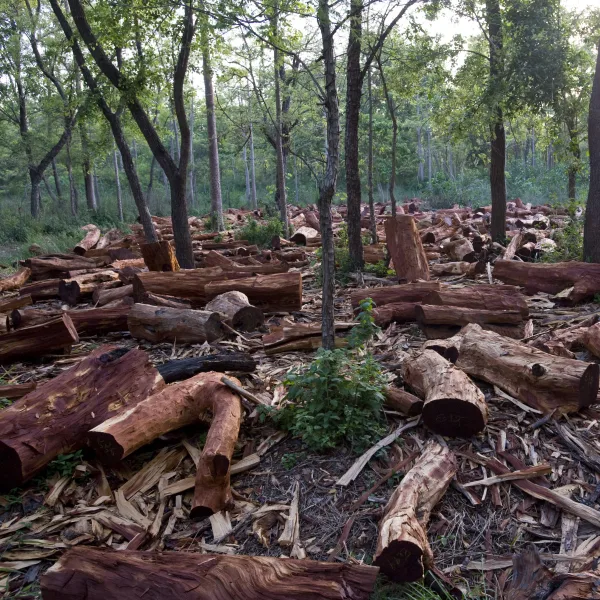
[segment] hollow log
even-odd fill
[[[422,579],[427,568],[433,567],[433,553],[428,542],[426,529],[432,510],[444,495],[457,470],[456,460],[451,451],[435,442],[429,442],[418,461],[402,480],[384,510],[384,515],[379,526],[379,533],[374,564],[380,567],[382,573],[397,582],[410,582]]]
[[[16,296],[0,300],[0,314],[6,314],[11,312],[12,310],[22,308],[31,305],[33,302],[31,295],[26,295],[24,296]]]
[[[300,245],[306,246],[311,240],[315,240],[319,236],[319,232],[311,227],[302,226],[290,237],[290,241]]]
[[[230,291],[216,297],[206,304],[205,310],[219,313],[224,321],[231,326],[236,329],[248,332],[254,331],[264,323],[264,315],[262,311],[256,307],[251,305],[246,295],[237,291]]]
[[[30,327],[23,328],[0,335],[0,363],[33,358],[57,351],[70,350],[71,346],[79,341],[76,329],[69,316],[65,314],[47,322]]]
[[[403,390],[393,387],[387,387],[385,394],[385,404],[388,408],[401,413],[407,416],[415,416],[421,414],[423,406],[423,400]]]
[[[592,297],[600,291],[600,264],[577,262],[547,263],[526,263],[514,261],[497,260],[494,264],[493,273],[494,277],[506,283],[524,287],[527,293],[544,292],[551,294],[565,293],[560,295],[563,301],[573,304]]]
[[[488,410],[484,395],[466,374],[433,350],[424,350],[421,354],[403,364],[403,379],[417,395],[424,399],[422,414],[423,421],[432,430],[442,435],[454,437],[469,437],[483,430],[488,420]]]
[[[256,367],[256,363],[251,355],[243,353],[235,353],[231,354],[220,354],[189,358],[172,360],[157,367],[158,372],[161,374],[166,383],[170,383],[187,379],[203,372],[215,371],[218,372],[242,372],[249,373],[254,371]]]
[[[266,312],[289,312],[302,310],[302,278],[300,272],[288,272],[278,274],[257,276],[248,278],[220,281],[215,281],[206,285],[205,290],[206,297],[210,300],[221,294],[231,291],[238,291],[245,294],[251,304]]]
[[[119,300],[128,296],[133,296],[133,285],[131,284],[111,289],[95,289],[92,294],[92,301],[99,306],[103,306],[116,300]]]
[[[134,337],[144,339],[154,343],[166,342],[195,343],[211,342],[222,337],[223,333],[220,316],[215,312],[179,308],[157,307],[136,302],[128,314],[128,325],[130,333]]]
[[[233,499],[230,487],[230,465],[242,418],[242,408],[239,396],[221,382],[222,374],[213,372],[206,372],[167,387],[128,410],[108,420],[91,430],[87,437],[88,443],[101,461],[107,464],[115,464],[136,450],[170,431],[211,418],[211,424],[197,470],[194,500],[190,514],[191,518],[204,518],[233,506]]]
[[[442,288],[422,298],[422,304],[442,306],[450,306],[489,311],[519,311],[524,318],[529,317],[529,309],[525,297],[514,286],[490,285],[477,285],[458,289]]]
[[[4,278],[0,279],[0,293],[19,289],[20,288],[25,285],[25,284],[31,275],[31,270],[27,267],[21,267],[17,272]]]
[[[124,409],[133,406],[164,386],[164,381],[150,363],[146,354],[139,350],[126,350],[105,346],[96,350],[77,364],[46,383],[39,385],[37,389],[0,412],[0,463],[2,470],[0,489],[9,490],[20,485],[31,477],[57,456],[83,447],[87,431]]]
[[[162,272],[172,272],[179,271],[180,267],[176,257],[172,246],[169,241],[159,241],[157,242],[145,243],[140,245],[140,249],[145,263],[149,271]]]
[[[70,550],[41,577],[42,600],[130,600],[137,598],[148,600],[274,600],[370,600],[379,569],[369,566],[307,560],[284,559],[259,556],[240,556],[173,552],[116,551],[79,546]]]
[[[36,382],[27,382],[29,383],[20,384],[0,385],[0,398],[15,399],[21,398],[26,395],[35,390],[37,386]]]
[[[74,247],[73,252],[78,255],[84,255],[88,251],[95,247],[98,243],[101,237],[101,231],[96,225],[90,224],[80,228],[83,230],[88,232],[83,239]]]
[[[386,242],[398,279],[402,281],[411,282],[419,280],[429,280],[429,270],[427,258],[413,217],[409,215],[398,215],[385,220]]]
[[[419,303],[413,302],[400,302],[396,303],[386,304],[373,310],[372,315],[375,322],[379,327],[385,327],[393,322],[403,323],[416,321],[417,317],[416,312],[416,308]]]
[[[475,323],[464,328],[457,337],[458,355],[456,365],[470,375],[497,386],[522,402],[547,414],[555,410],[558,414],[576,412],[596,402],[599,387],[600,365],[551,355],[539,350],[489,331],[485,331]]]
[[[485,324],[503,324],[518,325],[523,321],[523,317],[520,312],[505,310],[498,311],[467,308],[456,306],[445,306],[423,304],[421,305],[416,305],[414,309],[417,321],[421,324],[426,325],[439,325],[464,326],[470,323]]]
[[[355,291],[351,295],[351,304],[354,309],[358,308],[361,301],[367,298],[371,298],[377,307],[393,303],[420,302],[431,293],[442,289],[441,283],[437,281],[430,281],[376,288],[366,288]]]

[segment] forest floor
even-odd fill
[[[405,432],[386,451],[380,452],[348,487],[334,485],[357,458],[345,447],[323,454],[310,453],[300,441],[273,429],[254,412],[245,418],[233,461],[258,453],[261,464],[232,478],[236,508],[218,525],[234,529],[224,541],[214,542],[215,523],[207,519],[196,523],[187,519],[193,488],[173,495],[165,511],[159,535],[143,541],[139,548],[288,557],[289,551],[276,543],[285,520],[285,511],[280,511],[260,533],[242,516],[268,503],[289,505],[299,485],[300,538],[309,559],[328,560],[341,539],[335,560],[371,563],[383,508],[402,477],[399,473],[378,489],[357,511],[351,505],[396,462],[420,451],[427,440],[438,437],[419,423]],[[0,591],[5,590],[3,598],[39,598],[39,577],[67,548],[80,544],[126,548],[131,541],[102,524],[107,511],[118,514],[106,490],[106,480],[113,494],[126,481],[152,463],[167,480],[154,477],[135,501],[137,509],[151,519],[159,501],[159,487],[193,476],[196,469],[187,445],[200,450],[207,430],[194,427],[170,433],[126,458],[118,468],[102,468],[84,452],[58,458],[31,483],[0,498]],[[513,554],[534,543],[547,567],[576,568],[580,557],[561,554],[561,510],[525,495],[508,482],[495,489],[479,487],[464,489],[454,483],[435,510],[427,530],[437,568],[471,599],[500,598],[510,574]],[[544,484],[592,507],[600,495],[600,471],[563,442],[555,421],[540,422],[541,414],[479,382],[491,412],[485,433],[469,439],[444,439],[457,456],[459,485],[491,475],[471,458],[475,455],[495,456],[502,437],[506,439],[506,451],[528,466],[546,464],[553,468]],[[36,363],[16,363],[2,368],[2,383],[43,382],[68,368],[105,342],[145,349],[156,365],[172,359],[233,350],[251,351],[258,364],[255,374],[235,374],[244,388],[270,402],[282,398],[281,382],[290,370],[310,363],[315,353],[301,351],[267,356],[260,344],[261,331],[210,344],[186,346],[140,343],[125,332],[80,340],[69,356],[48,357]],[[396,376],[393,353],[420,347],[426,339],[416,325],[393,324],[379,333],[372,349],[392,381]],[[600,310],[594,302],[569,309],[558,308],[544,293],[528,298],[536,332],[567,322],[573,324]],[[302,268],[304,289],[302,310],[290,315],[268,317],[265,328],[284,322],[320,323],[321,297],[313,265]],[[561,424],[599,452],[600,412],[588,408],[582,413],[562,419]],[[389,586],[378,592],[376,599],[438,598],[420,586]],[[354,317],[348,296],[355,286],[337,287],[336,320],[349,321]],[[598,530],[582,520],[577,531],[578,548],[592,547],[600,538]],[[386,413],[388,432],[409,420],[396,413]],[[441,278],[457,286],[479,284],[459,277]],[[45,305],[59,307],[58,300]]]

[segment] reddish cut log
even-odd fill
[[[70,549],[41,579],[43,600],[131,600],[135,598],[146,600],[280,600],[368,600],[374,590],[378,569],[371,566],[254,556],[239,556],[173,552],[144,552],[103,550],[85,546]]]
[[[246,295],[237,291],[230,291],[216,297],[206,305],[205,310],[219,313],[224,321],[234,328],[249,332],[253,331],[264,324],[264,315],[262,311],[256,307],[251,305]]]
[[[99,306],[103,306],[111,302],[125,298],[125,297],[133,295],[133,285],[132,284],[112,289],[95,289],[92,295],[93,302]]]
[[[242,410],[240,398],[221,382],[222,374],[209,372],[199,374],[185,381],[170,385],[129,410],[117,415],[93,429],[88,435],[88,443],[103,463],[115,464],[139,448],[153,441],[164,434],[202,420],[211,420],[211,424],[199,462],[196,478],[196,487],[191,514],[191,518],[204,518],[233,506],[233,499],[230,487],[230,465],[242,418]]]
[[[141,244],[140,247],[144,261],[150,271],[167,272],[179,271],[180,267],[172,247],[169,241],[158,241],[149,243]]]
[[[297,324],[289,324],[285,323],[281,326],[272,326],[269,334],[262,336],[262,343],[265,348],[270,348],[291,342],[297,340],[317,336],[321,333],[322,327],[321,323],[317,323],[307,324],[303,323]],[[342,330],[352,328],[356,323],[334,323],[334,328],[336,332]]]
[[[365,245],[363,248],[363,254],[365,263],[370,264],[375,264],[386,260],[386,253],[385,246],[381,244],[376,244],[374,245]]]
[[[583,345],[596,357],[600,357],[600,323],[597,323],[587,329],[580,338]]]
[[[36,382],[28,382],[30,383],[18,384],[4,385],[0,385],[0,398],[15,399],[21,398],[26,395],[35,390],[37,386]]]
[[[101,272],[86,274],[70,279],[60,281],[58,289],[59,296],[62,301],[70,305],[76,305],[82,298],[92,296],[93,292],[100,286],[104,289],[108,287],[121,287],[122,284],[117,273],[111,270],[106,270]]]
[[[307,226],[315,230],[320,234],[320,225],[318,213],[311,211],[305,211],[304,214]]]
[[[472,376],[497,386],[528,405],[545,413],[549,413],[556,409],[558,413],[567,413],[576,412],[596,402],[599,387],[600,365],[571,359],[553,356],[524,344],[489,331],[484,331],[479,325],[473,324],[463,329],[457,338],[458,350],[457,366]]]
[[[398,215],[385,220],[386,241],[389,253],[392,259],[398,279],[402,281],[413,282],[419,280],[429,280],[429,271],[427,258],[413,217],[409,215]]]
[[[110,246],[114,243],[120,240],[124,237],[122,233],[117,229],[115,228],[108,231],[103,235],[99,239],[95,247],[97,250],[106,248]]]
[[[433,350],[424,350],[421,354],[402,365],[404,381],[424,400],[422,415],[425,423],[431,430],[442,435],[456,437],[469,437],[483,430],[488,420],[488,410],[484,395],[466,374]]]
[[[160,306],[174,308],[191,308],[191,303],[187,300],[170,296],[166,296],[155,294],[148,292],[143,296],[142,303],[156,306]]]
[[[40,309],[30,308],[32,309],[22,310],[16,309],[11,312],[9,319],[9,324],[11,329],[20,329],[26,327],[30,327],[48,322],[59,317],[64,313],[57,309]]]
[[[0,292],[4,292],[9,291],[16,290],[22,287],[27,281],[31,275],[31,270],[26,267],[22,267],[15,273],[4,278],[0,279]]]
[[[83,255],[89,250],[95,247],[98,243],[101,237],[101,231],[96,225],[90,224],[80,228],[87,232],[86,236],[74,247],[73,252],[79,255]]]
[[[547,263],[528,263],[512,261],[497,260],[494,265],[493,276],[506,283],[524,287],[527,293],[542,292],[553,294],[568,290],[562,299],[574,304],[588,298],[592,298],[596,293],[600,293],[600,264],[577,262]]]
[[[361,301],[367,298],[371,298],[377,307],[393,303],[420,302],[431,293],[442,289],[441,283],[436,281],[431,281],[376,288],[368,288],[357,290],[351,294],[351,304],[354,309],[358,308]]]
[[[529,317],[529,309],[525,297],[514,286],[490,285],[476,285],[469,287],[454,289],[443,288],[426,296],[422,300],[422,304],[442,306],[452,306],[472,309],[492,311],[519,311],[524,318]]]
[[[202,343],[206,341],[211,342],[222,337],[223,333],[220,316],[215,312],[204,311],[180,308],[157,307],[136,302],[128,314],[128,325],[130,333],[134,337],[144,339],[154,343],[164,342],[191,343]]]
[[[20,485],[31,477],[57,456],[83,447],[85,436],[89,430],[127,407],[133,406],[164,386],[164,381],[150,363],[146,354],[138,349],[129,351],[105,346],[95,351],[75,366],[40,386],[34,391],[0,412],[0,462],[2,469],[0,488],[8,490]]]
[[[106,263],[102,258],[87,258],[73,254],[73,255],[48,256],[28,259],[24,261],[25,266],[31,268],[31,275],[32,279],[37,280],[68,277],[68,271],[87,269],[93,269]]]
[[[387,387],[385,394],[385,404],[388,408],[401,413],[407,416],[415,416],[421,414],[423,406],[423,400],[403,390],[392,387]]]
[[[431,265],[431,274],[436,276],[451,275],[467,275],[470,277],[474,277],[485,272],[485,263],[481,262],[470,263],[462,261],[464,262],[455,262],[435,264]]]
[[[425,325],[445,325],[464,326],[470,323],[485,324],[505,324],[518,325],[524,320],[520,312],[510,311],[504,311],[484,310],[454,306],[440,306],[423,304],[415,307],[416,318],[419,323]]]
[[[15,296],[10,298],[6,298],[0,301],[0,314],[7,314],[13,310],[21,308],[25,306],[31,305],[33,302],[31,295],[26,295],[24,296]]]
[[[172,360],[157,367],[157,369],[167,384],[168,383],[184,380],[203,372],[215,371],[220,372],[240,372],[249,373],[254,371],[256,367],[256,363],[250,354],[240,353],[234,353],[232,354],[220,354],[189,358],[185,359]]]
[[[0,363],[37,357],[53,352],[64,350],[70,350],[71,346],[79,341],[76,329],[69,316],[65,314],[48,322],[10,332],[0,336]]]
[[[238,291],[245,294],[251,304],[266,312],[289,312],[302,310],[302,278],[300,272],[288,272],[278,274],[257,276],[243,279],[219,281],[207,284],[205,288],[206,296],[209,300],[228,291]]]
[[[475,253],[472,243],[466,238],[462,237],[456,240],[444,242],[441,246],[442,251],[449,256],[452,260],[459,261],[465,261],[470,263],[475,261]]]
[[[387,304],[373,310],[372,315],[376,324],[380,327],[384,327],[393,322],[403,323],[416,321],[417,315],[415,310],[419,303],[411,302],[402,302]]]
[[[107,306],[100,308],[84,310],[69,311],[68,315],[71,319],[77,331],[80,336],[89,336],[100,335],[112,332],[124,331],[128,331],[128,315],[132,307],[129,305],[120,305],[122,306],[109,307]]]
[[[410,582],[422,579],[426,569],[433,567],[433,554],[428,542],[426,529],[432,510],[444,495],[457,470],[456,459],[450,450],[434,442],[429,442],[420,458],[402,480],[384,510],[384,516],[379,526],[379,533],[374,563],[386,575],[391,579],[398,582]]]

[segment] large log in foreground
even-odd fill
[[[403,374],[405,382],[421,397],[425,400],[422,412],[423,420],[428,427],[437,433],[447,436],[469,437],[483,430],[488,420],[488,410],[484,395],[462,370],[457,368],[434,350],[425,350],[419,355],[403,364]]]
[[[41,578],[42,600],[131,600],[136,597],[146,600],[280,600],[368,600],[372,594],[379,569],[371,566],[254,556],[239,556],[173,552],[162,553],[103,550],[82,546],[70,550]]]
[[[385,220],[386,242],[397,276],[400,281],[412,282],[419,280],[429,280],[429,268],[427,258],[413,217],[409,215],[398,215]]]
[[[220,354],[189,358],[185,359],[172,360],[157,367],[157,369],[167,384],[188,379],[202,372],[216,371],[219,372],[240,372],[249,373],[254,371],[256,367],[256,363],[251,355],[243,353],[234,353],[230,354]]]
[[[531,263],[502,260],[497,260],[494,264],[493,273],[494,277],[506,283],[524,287],[527,293],[544,292],[551,294],[557,294],[566,290],[565,294],[561,295],[561,299],[574,304],[588,298],[592,298],[595,294],[600,293],[600,264],[577,262],[547,263]]]
[[[31,274],[31,270],[26,267],[22,267],[15,273],[4,278],[0,279],[0,292],[12,291],[20,288],[26,283],[29,278]]]
[[[128,313],[128,325],[130,333],[134,337],[148,340],[153,343],[167,342],[188,343],[202,343],[206,341],[211,342],[221,337],[223,333],[220,316],[215,312],[178,308],[158,307],[144,304],[136,303]]]
[[[171,385],[126,411],[99,425],[88,434],[88,443],[103,463],[113,464],[164,434],[199,421],[211,419],[211,424],[197,469],[194,500],[190,516],[194,518],[203,518],[234,506],[230,486],[230,465],[242,418],[242,409],[239,397],[221,382],[222,374],[209,372],[199,374],[188,380]]]
[[[302,275],[298,272],[287,272],[278,274],[264,275],[241,279],[235,279],[208,283],[205,288],[206,297],[210,300],[221,294],[231,291],[239,291],[246,295],[250,303],[266,312],[289,312],[302,310]]]
[[[73,344],[78,343],[79,339],[76,328],[68,315],[64,314],[45,323],[9,332],[0,336],[0,363],[21,359],[27,359],[58,351],[70,349]]]
[[[596,402],[599,387],[600,365],[572,359],[553,356],[519,342],[489,331],[484,331],[478,324],[467,325],[456,337],[458,352],[457,366],[470,375],[497,386],[528,405],[545,413],[549,413],[556,409],[560,413],[576,412]]]
[[[380,524],[378,540],[374,564],[380,567],[382,572],[394,581],[403,582],[417,581],[423,578],[425,570],[433,565],[433,554],[427,539],[426,527],[433,509],[443,496],[447,489],[457,470],[456,459],[449,449],[431,441],[415,465],[406,475],[390,499],[384,511],[384,516]]]
[[[90,429],[127,407],[133,406],[164,386],[164,381],[149,362],[146,354],[139,350],[124,351],[113,347],[105,346],[95,351],[75,366],[42,385],[34,391],[0,412],[0,489],[9,490],[20,485],[30,478],[58,455],[83,447],[85,436]]]

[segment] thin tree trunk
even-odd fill
[[[190,101],[190,158],[189,181],[189,204],[191,207],[195,206],[195,164],[193,147],[194,125],[194,121],[195,117],[193,95]]]
[[[417,102],[416,106],[417,116],[417,144],[418,166],[418,179],[419,183],[424,183],[424,166],[423,153],[422,132],[422,128],[420,119],[421,117],[421,110],[420,105],[419,98],[417,95]]]
[[[246,203],[250,205],[251,199],[251,192],[250,175],[248,166],[247,155],[246,143],[243,147],[243,158],[245,173],[245,193]]]
[[[78,195],[75,181],[72,168],[71,149],[70,138],[66,143],[66,151],[67,167],[69,183],[70,197],[70,203],[71,213],[74,217],[78,212]]]
[[[150,168],[149,179],[146,196],[148,206],[151,206],[151,202],[153,189],[154,178],[154,174],[156,162],[156,157],[152,156]]]
[[[250,160],[251,184],[251,192],[252,206],[255,210],[258,208],[256,186],[255,154],[253,139],[253,126],[251,121],[249,127]]]
[[[568,170],[568,200],[576,200],[577,175],[580,169],[581,153],[579,138],[578,124],[575,117],[568,122],[567,126],[569,137],[569,150],[571,154]]]
[[[432,133],[430,128],[428,126],[427,131],[427,154],[428,176],[428,185],[430,189],[432,186],[432,152],[431,143]]]
[[[590,179],[589,190],[586,208],[584,234],[584,260],[589,262],[600,263],[600,51],[598,54],[589,111],[588,124],[588,136],[590,163]]]
[[[87,209],[93,212],[97,210],[97,204],[95,194],[89,149],[89,143],[87,126],[81,118],[78,125],[81,143],[82,156],[81,161],[81,165],[83,173]],[[82,97],[81,75],[80,71],[75,65],[75,72],[76,88],[78,96]]]
[[[115,177],[116,188],[118,215],[119,219],[122,223],[124,221],[123,210],[122,197],[120,180],[119,173],[119,167],[118,162],[117,151],[116,146],[113,150],[113,154]]]
[[[56,190],[56,194],[59,206],[62,206],[62,194],[58,172],[56,158],[53,158],[51,163],[52,165],[53,177],[55,185]]]
[[[100,204],[99,181],[99,178],[97,174],[95,162],[94,161],[93,168],[93,181],[94,183],[95,195],[96,202],[97,208]]]
[[[368,133],[368,195],[370,219],[370,224],[372,243],[377,245],[377,226],[374,205],[373,182],[373,111],[372,88],[372,84],[371,67],[368,70],[368,108],[369,112]]]
[[[395,216],[397,212],[396,207],[395,190],[396,172],[397,137],[398,129],[395,104],[391,95],[389,92],[382,64],[378,56],[378,64],[389,114],[392,121],[392,134],[391,157],[391,168],[389,184],[389,193],[391,204],[392,215]]]
[[[491,234],[493,241],[504,243],[506,235],[506,183],[505,174],[506,152],[506,139],[502,107],[498,104],[493,108],[494,122],[491,128],[490,177],[492,207]],[[486,14],[489,36],[490,62],[490,74],[489,83],[491,91],[497,93],[501,85],[503,74],[502,57],[503,39],[500,4],[499,0],[486,0]]]
[[[210,187],[211,201],[211,211],[212,229],[219,231],[224,229],[219,158],[216,118],[214,103],[213,75],[211,63],[208,34],[207,30],[208,22],[202,25],[201,37],[205,94],[209,148]]]
[[[299,191],[298,174],[297,157],[298,156],[294,155],[294,167],[295,189],[295,202],[298,207],[299,204]]]
[[[536,168],[536,136],[535,129],[536,128],[532,127],[531,136],[531,149],[532,155],[531,162],[532,168]]]

